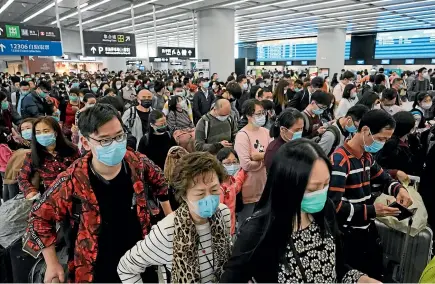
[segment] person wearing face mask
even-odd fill
[[[289,101],[287,97],[287,91],[289,87],[289,82],[286,80],[281,79],[276,85],[275,89],[273,93],[275,108],[275,113],[278,115],[286,108]]]
[[[355,105],[356,105],[357,101],[358,101],[357,96],[356,86],[352,84],[347,84],[349,85],[346,85],[343,91],[342,99],[340,101],[337,108],[335,109],[334,116],[337,117],[341,117],[345,116],[349,109]]]
[[[407,191],[400,182],[394,179],[375,162],[373,155],[383,148],[386,141],[390,139],[397,124],[392,116],[382,110],[372,110],[363,116],[358,126],[358,130],[353,137],[335,150],[331,157],[332,165],[332,173],[328,196],[334,201],[337,212],[337,219],[344,238],[344,248],[346,263],[372,277],[379,279],[382,274],[382,248],[378,241],[378,235],[374,221],[374,217],[385,216],[396,216],[401,212],[396,208],[392,208],[380,203],[374,203],[371,191],[376,190],[395,197],[398,203],[406,207],[411,205],[412,201]]]
[[[266,150],[264,161],[267,171],[269,171],[274,157],[279,148],[286,143],[293,140],[300,139],[302,136],[302,131],[304,126],[304,122],[302,114],[297,110],[293,108],[287,108],[277,117],[269,132],[270,137],[275,138],[269,145]]]
[[[422,92],[417,94],[416,98],[413,104],[413,109],[412,107],[411,113],[414,115],[417,127],[417,128],[422,129],[426,128],[426,122],[432,119],[433,119],[433,115],[430,110],[432,109],[433,102],[432,101],[432,96],[426,92]]]
[[[186,91],[181,83],[174,83],[173,88],[173,95],[171,96],[178,96],[182,98],[186,102],[184,103],[183,104],[183,109],[187,112],[190,119],[193,123],[193,117],[192,104],[190,100],[186,98]],[[164,109],[163,107],[163,112],[167,117],[169,114],[169,103],[170,99],[168,97],[168,101],[165,104]]]
[[[80,88],[80,84],[78,80],[76,79],[75,79],[71,81],[71,85],[70,88]]]
[[[406,89],[404,85],[404,81],[402,78],[396,77],[398,78],[393,79],[391,83],[391,89],[393,89],[397,92],[398,96],[397,97],[398,105],[399,105],[403,104],[401,103],[407,101],[406,94]]]
[[[322,125],[321,117],[324,111],[327,109],[331,102],[331,99],[329,95],[317,89],[311,96],[311,101],[309,105],[305,109],[302,113],[304,118],[304,122],[303,137],[310,138],[310,139],[315,137],[320,136],[326,131],[326,126]]]
[[[30,93],[23,98],[21,105],[21,115],[22,119],[30,117],[36,118],[40,116],[52,115],[53,111],[53,106],[54,106],[53,102],[48,95],[51,89],[51,85],[44,81],[41,81],[38,86],[35,92]]]
[[[71,89],[69,95],[69,100],[67,105],[65,109],[65,112],[64,119],[62,127],[64,135],[68,138],[71,139],[72,133],[72,126],[75,125],[76,119],[76,115],[77,113],[81,108],[80,96],[79,95],[80,91],[77,89]]]
[[[0,126],[5,127],[9,130],[9,133],[11,133],[13,127],[13,123],[15,125],[19,125],[21,121],[21,117],[20,116],[15,110],[7,99],[7,94],[1,91],[0,92],[0,100],[1,104],[0,111]]]
[[[155,80],[154,86],[155,96],[153,102],[153,108],[161,111],[163,110],[165,105],[169,98],[169,93],[165,88],[165,84],[163,81],[159,80],[157,80],[156,82]]]
[[[296,108],[297,110],[302,111],[309,105],[311,101],[311,97],[314,92],[321,89],[323,87],[324,81],[322,77],[315,77],[310,82],[308,87],[304,88],[303,86],[303,82],[301,80],[297,80],[294,85],[295,85],[295,89],[296,93],[293,97],[288,103],[287,106],[290,107]]]
[[[247,75],[239,75],[237,78],[236,82],[240,87],[242,91],[241,95],[240,96],[237,101],[237,105],[236,106],[239,113],[243,112],[242,111],[242,107],[244,102],[250,98],[250,95],[248,89],[248,80],[246,76]]]
[[[128,108],[134,104],[136,100],[137,92],[136,94],[136,89],[134,88],[134,84],[135,80],[133,76],[127,76],[125,79],[126,85],[120,92],[125,104],[125,107]]]
[[[221,187],[220,202],[228,207],[231,213],[231,230],[230,232],[233,237],[236,231],[236,212],[240,212],[243,208],[243,204],[240,204],[239,200],[236,201],[238,194],[241,194],[242,187],[247,177],[247,173],[241,168],[237,154],[234,149],[230,148],[223,148],[217,153],[216,157],[223,165],[228,175],[227,179],[222,182],[220,186]]]
[[[381,109],[382,109],[391,115],[393,115],[398,112],[404,110],[398,104],[398,94],[396,90],[394,89],[386,89],[382,91],[381,102]]]
[[[198,122],[202,116],[207,114],[210,111],[212,104],[215,100],[215,96],[211,90],[209,90],[209,83],[206,79],[202,78],[198,78],[197,82],[199,86],[198,92],[195,93],[193,99],[193,111],[194,123],[198,123]]]
[[[149,131],[149,116],[152,110],[153,99],[154,95],[149,91],[144,89],[139,92],[137,96],[138,104],[137,106],[133,106],[126,110],[122,116],[122,120],[132,134],[137,140],[137,144],[139,144],[139,140]]]
[[[419,92],[426,91],[430,90],[430,82],[428,78],[426,77],[427,75],[427,69],[424,67],[423,67],[418,70],[418,74],[415,78],[409,86],[408,84],[408,91],[415,92]]]
[[[224,267],[224,273],[220,279],[220,283],[242,283],[253,281],[260,283],[315,283],[319,282],[330,283],[380,283],[360,272],[348,266],[343,259],[343,249],[341,239],[341,234],[338,229],[334,205],[327,197],[331,168],[330,162],[318,145],[305,139],[288,142],[279,149],[273,160],[264,192],[251,218],[240,228],[233,250],[233,254]]]
[[[227,99],[221,98],[217,98],[211,111],[203,116],[198,122],[195,129],[195,147],[196,151],[200,151],[209,152],[215,155],[222,147],[233,147],[233,143],[237,132],[237,125],[230,115],[231,113],[231,104]]]
[[[363,105],[355,105],[348,110],[345,116],[341,117],[327,128],[325,132],[321,137],[318,143],[327,156],[329,157],[336,148],[343,145],[345,140],[349,138],[355,133],[356,133],[361,119],[370,109]]]
[[[223,92],[223,91],[220,86],[219,82],[215,81],[213,82],[212,83],[212,90],[214,95],[217,96],[221,95]]]
[[[164,171],[165,160],[168,152],[170,148],[177,145],[176,141],[172,137],[170,133],[165,115],[161,111],[157,110],[150,111],[149,120],[149,132],[144,135],[140,140],[137,151],[145,155]]]
[[[153,164],[147,157],[126,148],[127,135],[123,130],[121,118],[115,108],[106,104],[96,104],[95,106],[84,111],[80,116],[78,127],[83,135],[81,138],[83,146],[88,152],[54,180],[48,194],[38,201],[30,214],[29,228],[32,232],[27,244],[36,251],[41,251],[47,266],[44,282],[52,283],[54,279],[60,282],[76,282],[111,283],[120,282],[116,269],[121,256],[137,242],[150,232],[150,209],[142,204],[149,204],[152,198],[158,198],[165,213],[169,214],[171,209],[167,200],[167,183],[160,168]],[[70,220],[69,214],[64,212],[72,212],[80,217],[80,226],[74,228],[71,237],[76,241],[69,251],[68,278],[56,255],[55,244],[56,236],[55,223]],[[149,193],[145,193],[144,183],[148,188]],[[88,204],[98,204],[98,206],[88,206]],[[153,279],[144,279],[150,281],[158,281]]]
[[[270,142],[269,131],[263,127],[266,122],[266,113],[260,101],[254,99],[250,99],[245,102],[243,106],[243,114],[248,120],[248,124],[237,133],[235,141],[235,149],[240,159],[241,168],[245,170],[248,176],[242,188],[243,204],[243,209],[239,214],[238,221],[241,225],[252,213],[256,204],[261,196],[266,180],[266,169],[264,161],[265,152]]]
[[[397,177],[399,181],[404,182],[409,181],[408,175],[421,176],[424,162],[424,157],[421,153],[421,146],[419,140],[413,132],[415,128],[415,120],[413,115],[410,112],[402,111],[395,114],[393,117],[396,123],[396,127],[392,136],[385,144],[385,145],[375,156],[376,160],[384,169],[388,169],[388,171],[393,177]]]
[[[112,88],[116,90],[117,94],[118,95],[122,97],[122,90],[123,86],[122,81],[118,78],[116,79],[114,79],[112,83]]]
[[[168,104],[169,112],[167,117],[167,121],[170,133],[171,133],[178,145],[183,147],[190,152],[194,152],[195,131],[195,127],[186,110],[186,100],[182,97],[177,95],[173,95],[169,100]]]
[[[96,104],[96,96],[92,93],[87,93],[84,97],[83,103],[84,101],[85,105],[85,106],[77,111],[75,114],[75,118],[74,123],[71,127],[72,137],[71,136],[71,141],[81,149],[80,134],[77,126],[78,122],[81,112],[84,112],[87,108],[92,107]]]
[[[345,71],[342,75],[340,83],[335,86],[333,90],[333,94],[336,100],[336,102],[337,106],[340,102],[343,96],[343,95],[346,85],[351,84],[353,84],[353,82],[355,79],[355,75],[353,72],[349,71]]]
[[[28,199],[45,192],[60,173],[68,168],[79,156],[77,149],[74,145],[65,138],[57,121],[50,117],[43,117],[36,119],[33,125],[32,133],[31,152],[27,154],[21,171],[17,179],[20,190],[24,193],[24,196]],[[40,180],[39,186],[35,187],[32,183],[32,179],[37,172]]]
[[[30,92],[30,86],[28,82],[26,81],[21,81],[19,84],[19,89],[15,92],[11,94],[11,102],[13,107],[17,110],[18,114],[21,114],[22,100],[23,102],[24,97],[28,95]]]
[[[122,283],[141,282],[141,273],[151,270],[151,266],[165,266],[170,273],[170,279],[166,279],[166,273],[163,273],[163,282],[174,283],[218,283],[223,271],[223,266],[229,258],[231,252],[230,233],[231,222],[229,208],[223,204],[219,204],[220,185],[227,176],[223,167],[212,154],[199,152],[185,155],[179,161],[173,173],[172,183],[175,189],[175,195],[180,204],[180,207],[155,225],[148,235],[125,253],[118,264],[118,273]]]

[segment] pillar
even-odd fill
[[[117,71],[115,72],[122,71],[120,70],[126,71],[126,58],[122,57],[101,57],[101,59],[103,63],[103,68],[108,68],[109,71]]]
[[[340,74],[340,70],[344,68],[345,60],[345,51],[346,33],[346,29],[336,28],[326,28],[318,30],[317,43],[317,54],[316,63],[317,67],[322,68],[329,68],[329,76],[332,77],[334,73]]]
[[[202,10],[197,12],[198,47],[197,54],[198,59],[210,59],[210,74],[217,73],[220,78],[227,78],[235,69],[235,58],[234,54],[235,38],[235,13],[234,9],[216,8]]]

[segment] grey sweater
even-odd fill
[[[196,126],[195,137],[195,149],[198,151],[211,152],[209,153],[216,154],[223,146],[219,143],[224,140],[225,140],[231,143],[234,143],[237,130],[237,126],[235,121],[229,117],[226,121],[221,121],[216,118],[209,113],[201,117]],[[208,123],[208,129],[206,129],[206,123]],[[206,130],[207,132],[207,138],[206,135]]]
[[[181,112],[176,111],[171,111],[168,113],[167,120],[168,125],[171,132],[172,133],[177,130],[185,129],[194,128],[193,122],[190,119],[188,113],[184,110]]]

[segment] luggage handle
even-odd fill
[[[407,232],[405,238],[404,245],[402,251],[398,272],[397,278],[396,280],[400,283],[402,283],[403,277],[404,279],[405,262],[408,246],[411,229],[413,221],[412,215],[408,221],[408,225]]]

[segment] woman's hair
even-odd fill
[[[361,104],[366,106],[370,109],[373,109],[375,101],[380,99],[378,94],[375,92],[370,90],[370,91],[365,92],[361,99],[361,100],[358,101],[357,104]]]
[[[288,129],[292,127],[296,122],[299,119],[303,119],[303,116],[301,112],[294,108],[287,108],[276,118],[275,123],[271,126],[270,131],[270,137],[274,138],[278,138],[280,135],[280,127],[284,127]]]
[[[1,91],[0,92],[0,102],[4,100],[6,97],[7,99],[7,96],[5,92]]]
[[[31,123],[32,125],[33,126],[36,119],[34,118],[27,118],[23,120],[22,120],[18,128],[18,131],[21,135],[21,126],[25,123]]]
[[[11,131],[8,127],[2,126],[0,126],[0,144],[7,144],[8,142],[8,138],[7,140],[8,135],[12,132]]]
[[[351,97],[351,90],[357,87],[353,84],[347,84],[344,89],[343,92],[343,96],[341,96],[345,99],[350,99]]]
[[[155,124],[158,119],[165,117],[164,113],[162,111],[158,110],[153,110],[149,115],[149,124],[152,125],[150,124]]]
[[[168,109],[171,113],[172,110],[172,112],[176,112],[177,110],[176,105],[177,107],[178,101],[178,99],[182,97],[177,95],[176,95],[172,95],[174,96],[171,96],[168,102]]]
[[[216,174],[220,183],[222,183],[227,177],[226,170],[216,158],[211,154],[207,152],[193,152],[195,153],[190,153],[182,157],[173,171],[171,178],[171,183],[175,190],[175,196],[178,202],[184,202],[183,198],[186,196],[188,188],[194,187],[195,178],[201,175],[205,178],[207,174],[214,173]]]
[[[254,115],[256,106],[260,106],[263,107],[263,106],[259,100],[255,99],[249,99],[245,101],[242,106],[242,113],[245,117],[250,116],[252,117]]]
[[[219,162],[221,162],[227,158],[232,153],[238,160],[238,156],[235,150],[231,148],[230,148],[225,147],[218,151],[217,155],[216,153],[216,158],[217,158]]]
[[[399,138],[400,138],[410,133],[411,131],[415,126],[415,120],[414,115],[407,111],[400,111],[393,115],[393,117],[396,123],[396,126],[393,135]]]
[[[164,170],[164,174],[170,185],[171,185],[171,182],[172,174],[179,160],[184,156],[188,154],[188,151],[182,147],[178,146],[174,146],[169,149],[168,154],[165,161]]]
[[[84,95],[83,102],[85,102],[85,103],[89,100],[87,99],[94,98],[96,99],[96,96],[92,93],[87,93]]]
[[[36,139],[36,126],[40,123],[44,123],[48,125],[53,129],[56,136],[56,145],[55,150],[60,156],[64,157],[68,157],[77,154],[77,148],[71,142],[67,140],[63,134],[59,124],[55,119],[49,116],[44,116],[34,120],[32,130],[31,156],[32,164],[35,168],[39,168],[43,163],[47,155],[49,154],[45,147],[39,144]]]
[[[288,87],[289,85],[289,84],[286,80],[282,79],[278,82],[273,95],[275,101],[277,101],[279,105],[286,104],[288,101],[286,94],[284,92],[284,88]]]
[[[419,92],[416,96],[415,100],[413,104],[413,108],[416,108],[425,98],[429,96],[431,99],[432,101],[432,96],[426,92]],[[1,100],[1,96],[0,98]]]
[[[295,225],[299,228],[301,224],[301,205],[304,194],[307,187],[312,169],[316,160],[323,160],[331,173],[331,165],[329,160],[324,152],[317,143],[307,139],[301,138],[284,144],[278,150],[272,161],[271,167],[268,173],[267,180],[264,191],[256,207],[256,211],[260,210],[264,212],[265,216],[270,216],[269,219],[274,217],[272,225],[267,232],[268,236],[273,239],[277,253],[281,256],[285,253],[287,244]],[[312,214],[316,222],[320,227],[322,234],[326,234],[324,208],[320,212]]]

